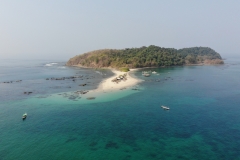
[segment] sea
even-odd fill
[[[97,88],[100,83],[114,74],[108,69],[90,69],[66,66],[64,61],[0,59],[0,160],[177,160],[240,160],[240,59],[226,59],[224,65],[200,66],[183,66],[141,69],[132,72],[131,75],[144,81],[136,85],[109,92],[104,90],[95,95],[90,91]],[[142,76],[142,71],[158,72],[148,77]],[[170,110],[161,109],[161,105],[168,106]],[[27,112],[27,118],[23,120],[22,115]]]

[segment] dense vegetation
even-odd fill
[[[123,67],[119,69],[120,71],[124,72],[128,72],[129,70],[129,68],[127,67]]]
[[[128,48],[120,50],[114,49],[109,49],[97,50],[73,57],[67,63],[68,66],[74,65],[97,68],[102,67],[120,68],[123,67],[135,68],[146,67],[175,66],[178,65],[201,64],[205,63],[210,64],[222,64],[223,62],[221,56],[216,52],[212,49],[207,47],[202,47],[184,48],[179,50],[172,48],[164,48],[152,45],[148,47],[144,46],[140,48]]]

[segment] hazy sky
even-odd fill
[[[240,55],[240,0],[234,0],[169,0],[90,0],[88,1],[78,0],[0,0],[0,55],[2,59],[9,58],[34,59],[58,59],[67,60],[73,56],[97,49],[111,48],[115,48],[119,49],[152,45],[156,45],[162,47],[179,48],[199,46],[205,46],[210,47],[219,53],[224,57],[235,55]]]

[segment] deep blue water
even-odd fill
[[[147,77],[141,76],[142,70],[133,72],[134,76],[145,80],[137,86],[139,90],[135,91],[130,88],[114,93],[104,93],[97,95],[95,100],[85,100],[88,94],[74,97],[74,91],[95,89],[102,80],[113,74],[107,70],[83,69],[64,66],[64,62],[34,61],[22,61],[10,60],[0,62],[0,160],[22,159],[26,160],[45,159],[97,159],[101,160],[112,159],[116,160],[163,159],[240,159],[240,60],[230,59],[225,61],[225,65],[213,66],[196,66],[170,67],[154,69],[158,74]],[[45,80],[52,77],[58,78],[72,76],[83,76],[81,78],[62,80]],[[160,105],[165,105],[170,107],[169,111],[162,110]],[[23,121],[21,117],[24,112],[28,113],[27,119]],[[33,92],[27,96],[24,92]],[[83,87],[78,84],[88,84]],[[12,81],[12,83],[2,83]]]

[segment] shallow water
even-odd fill
[[[174,67],[151,69],[159,73],[148,77],[142,77],[142,70],[134,72],[134,76],[146,80],[138,85],[139,90],[125,89],[115,93],[110,92],[97,95],[95,100],[86,100],[87,95],[81,95],[76,98],[70,97],[77,90],[88,90],[96,88],[100,81],[112,75],[108,70],[83,69],[67,67],[63,63],[42,61],[16,63],[10,62],[1,63],[0,76],[0,82],[22,80],[22,82],[16,82],[8,84],[0,83],[0,110],[0,160],[17,159],[99,159],[119,159],[123,160],[140,159],[240,159],[240,105],[240,72],[240,61],[227,60],[225,65],[215,66],[196,66]],[[49,81],[45,78],[66,76],[83,75],[83,80],[78,79],[74,82],[70,80],[56,81]],[[27,119],[22,122],[21,115],[25,112],[29,113]],[[162,110],[160,105],[165,105],[170,107],[169,111]],[[24,91],[34,91],[29,95],[22,94]],[[84,88],[78,85],[83,83],[89,84]]]

